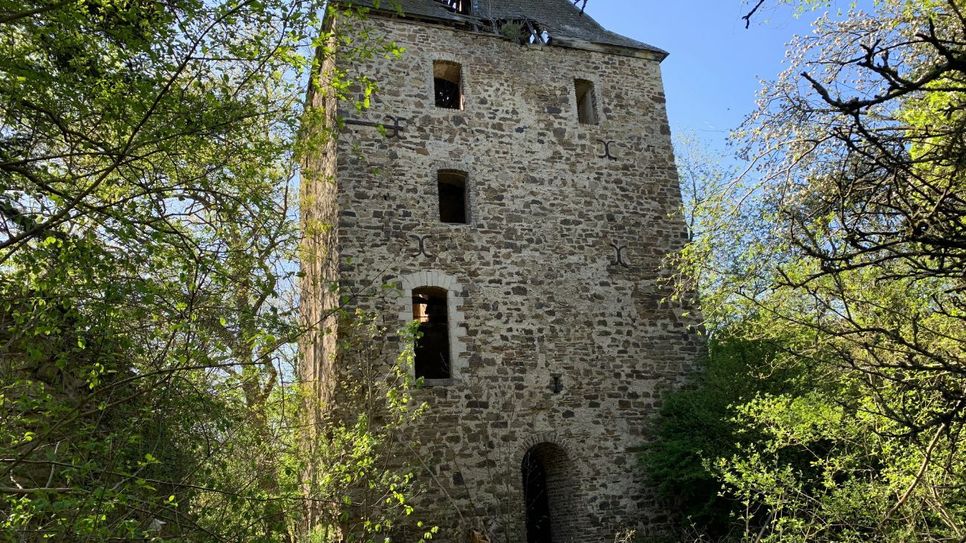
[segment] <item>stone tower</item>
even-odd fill
[[[492,541],[555,543],[609,542],[625,527],[646,534],[661,530],[664,516],[636,463],[662,392],[679,385],[692,369],[700,341],[683,309],[662,303],[661,260],[686,240],[660,70],[666,52],[605,30],[569,0],[400,0],[385,0],[351,31],[394,42],[406,50],[401,58],[371,57],[328,61],[322,73],[334,66],[368,76],[379,88],[369,111],[338,110],[333,99],[313,96],[313,107],[343,119],[345,127],[314,164],[318,178],[304,187],[304,214],[336,227],[309,233],[308,243],[321,257],[304,270],[310,280],[335,282],[353,305],[375,312],[391,330],[418,319],[423,335],[417,346],[415,373],[426,381],[416,395],[431,406],[416,429],[423,439],[420,477],[429,491],[420,504],[427,518],[440,525],[442,542],[467,541],[471,530],[487,531]],[[332,373],[336,333],[316,337],[305,346],[306,370],[319,381],[321,396]],[[310,321],[336,302],[336,292],[307,289],[304,304]],[[375,8],[372,0],[353,2]]]

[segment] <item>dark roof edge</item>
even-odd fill
[[[660,48],[639,41],[608,30],[601,25],[583,9],[578,9],[576,3],[568,0],[566,3],[571,10],[578,13],[578,16],[587,19],[590,23],[598,28],[602,33],[620,38],[622,40],[633,42],[637,44],[635,47],[625,46],[607,43],[602,43],[594,41],[588,43],[601,46],[608,50],[600,52],[610,52],[614,54],[621,54],[614,49],[623,49],[647,51],[652,53],[657,56],[657,61],[662,61],[671,53]],[[583,42],[586,40],[575,40],[579,42]]]
[[[635,48],[603,43],[592,42],[576,38],[562,37],[558,37],[552,41],[551,46],[563,47],[568,48],[616,55],[655,60],[660,62],[669,56],[669,53],[658,48]]]
[[[416,22],[439,24],[459,29],[472,31],[480,35],[497,37],[503,39],[499,34],[478,30],[488,24],[486,19],[473,16],[446,12],[442,13],[408,13],[392,7],[392,0],[383,0],[375,7],[372,0],[329,0],[334,4],[343,4],[369,10],[370,13],[387,18],[396,18]],[[624,45],[563,35],[552,35],[549,45],[559,47],[654,60],[660,62],[670,55],[667,51],[620,35],[605,29],[587,14],[580,14],[603,33],[614,36],[625,42],[633,42],[634,46]],[[574,5],[567,1],[571,9],[578,10]]]

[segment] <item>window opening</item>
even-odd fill
[[[575,82],[575,88],[579,123],[584,124],[598,124],[596,105],[596,98],[593,83],[587,80],[577,79]]]
[[[420,337],[416,340],[414,370],[416,378],[435,379],[451,378],[447,297],[447,290],[436,287],[422,287],[413,290],[412,299],[413,319],[417,321]]]
[[[453,12],[467,15],[471,14],[471,0],[436,0],[436,2],[444,5],[448,9]]]
[[[435,103],[437,107],[451,109],[463,109],[463,103],[461,73],[461,67],[458,63],[443,61],[434,61],[434,85]]]
[[[504,37],[521,45],[549,44],[551,39],[550,34],[542,28],[536,21],[526,18],[516,19],[496,20],[494,24],[498,32]]]
[[[466,175],[462,172],[447,170],[442,170],[438,174],[439,217],[441,222],[455,224],[467,224],[467,204]]]

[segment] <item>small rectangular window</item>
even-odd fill
[[[437,107],[442,108],[463,110],[463,99],[461,75],[461,67],[458,63],[445,61],[434,61],[434,85],[435,103]]]
[[[445,170],[438,173],[439,214],[441,222],[455,224],[467,224],[467,203],[466,176],[463,172]]]
[[[587,80],[577,79],[575,82],[575,90],[577,103],[578,119],[579,123],[584,124],[598,124],[596,97],[593,83]]]

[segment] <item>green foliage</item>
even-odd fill
[[[842,391],[816,390],[794,395],[764,395],[740,407],[737,422],[762,437],[741,453],[720,459],[716,466],[731,495],[747,507],[745,537],[760,536],[762,541],[941,541],[957,539],[956,523],[965,513],[962,491],[947,486],[964,467],[954,444],[944,434],[947,429],[910,439],[903,434],[903,427],[875,414],[869,398],[853,393],[850,404],[843,405],[842,399],[850,396]]]
[[[296,251],[300,238],[292,195],[299,156],[317,152],[325,137],[300,141],[304,95],[315,48],[342,40],[321,26],[321,3],[284,0],[196,1],[0,1],[0,202],[0,540],[292,541],[305,530],[305,503],[347,495],[347,481],[338,480],[322,489],[307,489],[302,479],[312,459],[304,457],[304,400],[298,379],[294,342],[305,332],[294,293]],[[330,444],[327,466],[336,472],[364,468],[381,434],[361,420]],[[406,481],[385,475],[375,486],[397,485],[396,503],[405,497]],[[359,51],[399,53],[396,47],[373,40]],[[342,84],[370,96],[373,85],[361,78]],[[404,395],[382,400],[396,406]]]
[[[764,89],[759,108],[737,134],[746,157],[755,161],[751,175],[727,182],[705,174],[707,190],[691,200],[693,242],[674,258],[681,272],[682,291],[697,286],[715,351],[724,340],[742,350],[768,344],[771,353],[744,351],[761,358],[751,366],[768,380],[749,379],[742,372],[719,401],[714,385],[716,372],[731,372],[728,359],[711,355],[708,373],[695,389],[707,391],[710,404],[728,411],[717,419],[687,391],[669,400],[662,423],[656,472],[667,489],[690,479],[719,486],[734,518],[711,515],[708,526],[730,522],[731,538],[750,541],[961,541],[966,533],[966,467],[961,453],[966,384],[966,313],[962,298],[966,204],[961,155],[964,127],[961,114],[966,80],[962,2],[880,1],[873,16],[856,11],[817,19],[813,33],[790,44],[789,69]],[[701,520],[703,499],[684,510]],[[718,431],[717,437],[688,438],[687,433]],[[686,468],[675,471],[666,466],[679,457]],[[697,470],[696,450],[707,471]],[[725,535],[724,528],[701,537]]]
[[[309,3],[94,2],[5,4],[0,29],[6,52],[0,71],[0,170],[2,174],[0,256],[0,320],[4,321],[0,371],[3,376],[3,433],[0,445],[7,499],[0,525],[6,537],[24,540],[76,537],[96,540],[149,538],[209,539],[229,532],[256,542],[286,540],[291,526],[279,515],[279,501],[293,496],[278,478],[273,459],[285,450],[270,420],[277,374],[285,369],[276,349],[293,332],[292,308],[276,298],[293,275],[285,267],[297,238],[286,199],[290,142],[297,122],[296,83],[278,75],[303,70],[307,62],[291,51],[312,27]]]
[[[733,532],[732,521],[740,512],[740,503],[722,494],[724,486],[714,465],[717,460],[739,454],[761,438],[758,434],[744,429],[735,418],[738,408],[764,391],[778,393],[799,388],[797,373],[775,371],[769,362],[777,356],[778,344],[746,341],[740,337],[711,339],[703,370],[687,388],[669,396],[663,405],[654,429],[655,441],[649,445],[642,458],[642,468],[656,486],[662,497],[672,508],[681,532],[698,532],[716,540]]]
[[[409,432],[413,423],[428,407],[414,400],[412,392],[420,383],[413,377],[415,335],[417,331],[415,323],[401,332],[403,349],[396,357],[396,364],[387,370],[384,361],[393,358],[384,339],[388,331],[376,325],[376,317],[357,310],[340,315],[339,324],[341,346],[331,405],[322,406],[323,419],[316,425],[320,430],[301,451],[307,468],[303,482],[316,507],[310,540],[320,542],[377,543],[404,533],[413,541],[429,541],[438,529],[419,519],[410,501],[418,492],[412,468],[400,459],[408,456],[416,442]],[[318,402],[318,397],[305,398],[310,404]]]

